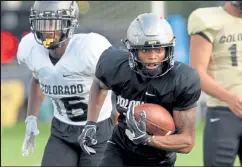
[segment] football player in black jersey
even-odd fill
[[[118,120],[118,125],[116,125],[111,138],[108,142],[107,147],[99,166],[174,166],[176,158],[176,152],[181,153],[188,153],[192,150],[195,141],[196,107],[201,91],[200,79],[198,73],[188,66],[179,62],[174,62],[174,54],[175,38],[171,26],[166,20],[151,13],[146,13],[140,15],[132,21],[127,31],[127,38],[124,42],[127,49],[123,49],[118,47],[111,47],[104,52],[100,58],[96,68],[96,78],[93,82],[90,92],[88,108],[88,126],[85,127],[81,135],[81,139],[83,143],[83,148],[87,144],[91,146],[92,140],[95,139],[95,130],[90,125],[96,123],[99,113],[96,109],[96,104],[102,89],[111,89],[117,95],[117,110],[120,114]],[[134,106],[144,103],[151,103],[160,105],[167,109],[173,116],[176,127],[176,133],[172,135],[162,136],[151,136],[146,132],[145,119],[145,113],[141,114],[141,119],[138,121],[134,120]]]

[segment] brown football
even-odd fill
[[[152,135],[163,136],[173,134],[175,131],[175,124],[173,119],[171,115],[166,109],[161,106],[156,104],[146,103],[144,104],[142,104],[135,107],[134,112],[134,116],[136,120],[139,120],[140,118],[140,113],[142,110],[145,111],[146,115],[146,126],[148,134]]]

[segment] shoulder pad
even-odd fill
[[[210,30],[220,30],[224,23],[223,18],[224,13],[225,15],[225,11],[220,7],[209,7],[207,8],[201,8],[197,9],[191,13],[188,19],[188,31],[189,35],[195,34],[203,31]]]
[[[102,54],[97,64],[95,75],[98,79],[102,81],[106,86],[111,87],[114,78],[116,78],[116,74],[121,68],[121,66],[127,65],[127,67],[122,67],[122,69],[124,68],[128,68],[128,54],[129,54],[126,50],[122,49],[121,48],[112,46],[113,47],[110,47],[102,53]],[[123,63],[126,62],[127,62],[127,63]]]
[[[181,87],[185,87],[190,85],[199,80],[200,80],[200,78],[198,72],[193,68],[188,65],[185,64],[181,62],[177,62],[177,60],[174,65],[172,72],[173,70],[173,72],[176,76],[176,82],[178,83],[182,83],[180,82],[184,83],[182,85],[178,84],[177,86]]]
[[[181,64],[177,66],[176,73],[178,73],[178,76],[176,82],[177,86],[176,87],[176,93],[175,91],[176,97],[176,102],[174,103],[175,105],[173,109],[175,110],[182,111],[190,109],[194,107],[196,107],[198,99],[199,99],[201,92],[201,83],[199,75],[197,71],[196,71],[192,68],[182,63]]]
[[[31,50],[33,49],[34,45],[36,45],[36,41],[35,41],[33,33],[28,33],[30,34],[25,35],[21,40],[18,46],[17,58],[19,63],[19,64],[21,63],[25,63],[28,67],[29,65],[28,60],[31,54]]]
[[[200,80],[200,78],[198,72],[193,68],[188,65],[187,65],[183,63],[181,63],[180,68],[180,70],[178,66],[178,69],[181,73],[180,72],[181,80],[185,80],[184,81],[192,83],[193,81]]]
[[[115,66],[119,66],[123,61],[128,60],[128,56],[129,52],[126,50],[120,47],[116,46],[112,46],[110,47],[103,52],[99,60],[98,65],[105,66],[107,67],[105,68],[111,68]]]
[[[88,45],[86,46],[89,50],[91,54],[92,55],[88,56],[88,63],[90,67],[93,67],[91,73],[94,74],[95,72],[95,68],[99,59],[103,52],[111,46],[110,42],[103,36],[99,34],[95,33],[89,33],[87,37],[87,43]]]
[[[89,37],[90,39],[89,38],[90,42],[90,46],[94,48],[91,48],[92,51],[95,57],[99,58],[103,52],[104,50],[108,49],[111,45],[109,41],[108,42],[107,38],[99,34],[95,33],[90,33]]]

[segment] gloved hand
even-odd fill
[[[35,136],[39,134],[39,131],[37,127],[37,117],[33,116],[28,116],[25,121],[26,126],[26,130],[24,139],[22,147],[22,155],[26,157],[28,157],[29,153],[29,149],[32,149],[32,152],[34,152],[35,146]]]
[[[134,109],[135,107],[133,103],[132,103],[129,108],[127,112],[126,118],[126,122],[128,127],[129,128],[125,130],[125,132],[128,137],[133,143],[137,145],[138,144],[146,144],[148,141],[150,136],[147,134],[146,129],[146,115],[145,111],[141,111],[140,114],[140,119],[137,121],[135,120],[134,115]]]
[[[96,135],[96,124],[97,124],[96,122],[88,121],[85,126],[81,134],[78,138],[78,143],[79,141],[80,146],[84,153],[86,153],[90,155],[90,154],[94,154],[97,152],[92,148],[90,146],[97,144]]]

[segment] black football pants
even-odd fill
[[[55,118],[53,118],[52,122],[51,133],[50,137],[45,148],[44,154],[42,160],[41,166],[80,166],[78,167],[90,166],[94,167],[99,163],[106,146],[107,141],[111,136],[112,131],[114,126],[113,124],[113,120],[110,118],[98,123],[97,135],[97,139],[98,143],[92,147],[96,150],[96,154],[90,155],[83,153],[77,140],[78,136],[80,135],[82,131],[84,126],[75,126],[66,124],[62,122]]]
[[[164,166],[169,167],[173,167],[176,160],[176,155],[175,153],[170,155],[170,156],[165,159],[158,161],[160,160],[154,159],[146,159],[145,157],[137,155],[137,154],[128,153],[116,146],[116,144],[109,141],[108,140],[107,146],[100,163],[99,163],[98,167],[108,167],[108,166],[112,167],[116,166],[118,167],[135,166],[154,166],[158,167],[158,166],[162,167]]]
[[[240,163],[242,163],[242,118],[237,117],[229,108],[223,107],[209,107],[206,114],[206,120],[204,131],[203,155],[204,166],[233,166],[237,154],[240,159]]]

